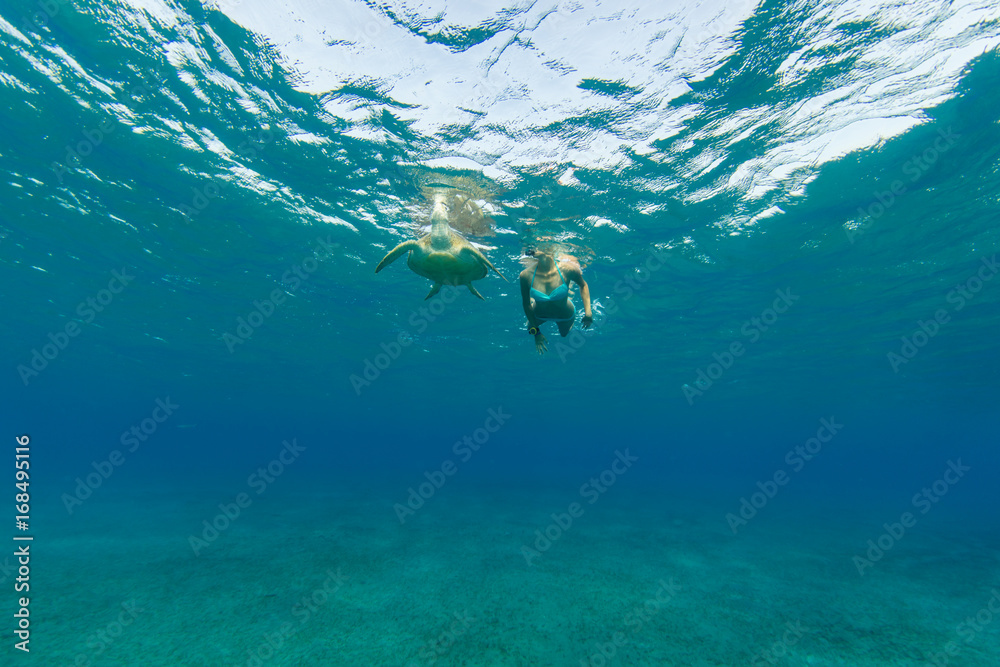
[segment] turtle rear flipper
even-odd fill
[[[471,283],[470,284],[469,282],[468,287],[471,293],[477,297],[483,300],[485,300],[485,296],[484,298],[474,287]]]
[[[434,285],[426,296],[424,300],[427,300],[434,296],[439,292],[442,287],[442,283],[434,283]]]

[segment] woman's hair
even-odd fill
[[[536,249],[534,246],[530,246],[525,249],[524,253],[525,255],[530,257],[534,257],[536,253]]]

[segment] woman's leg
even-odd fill
[[[572,327],[575,320],[575,307],[570,301],[570,308],[571,310],[570,314],[565,321],[556,322],[560,333],[563,337],[567,336]]]

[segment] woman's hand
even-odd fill
[[[583,328],[590,328],[593,322],[593,317],[590,315],[583,315],[581,322]]]
[[[545,353],[547,350],[547,346],[546,339],[543,334],[540,332],[535,335],[535,339],[536,349],[540,355]]]

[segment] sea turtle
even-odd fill
[[[437,197],[431,217],[431,232],[417,241],[412,240],[399,244],[381,260],[374,271],[378,273],[405,253],[409,252],[408,267],[417,274],[430,279],[435,283],[424,300],[436,295],[443,285],[467,285],[470,291],[481,300],[485,298],[472,286],[471,281],[485,278],[491,269],[505,281],[509,282],[480,251],[451,229],[448,223],[448,210],[443,197]]]

